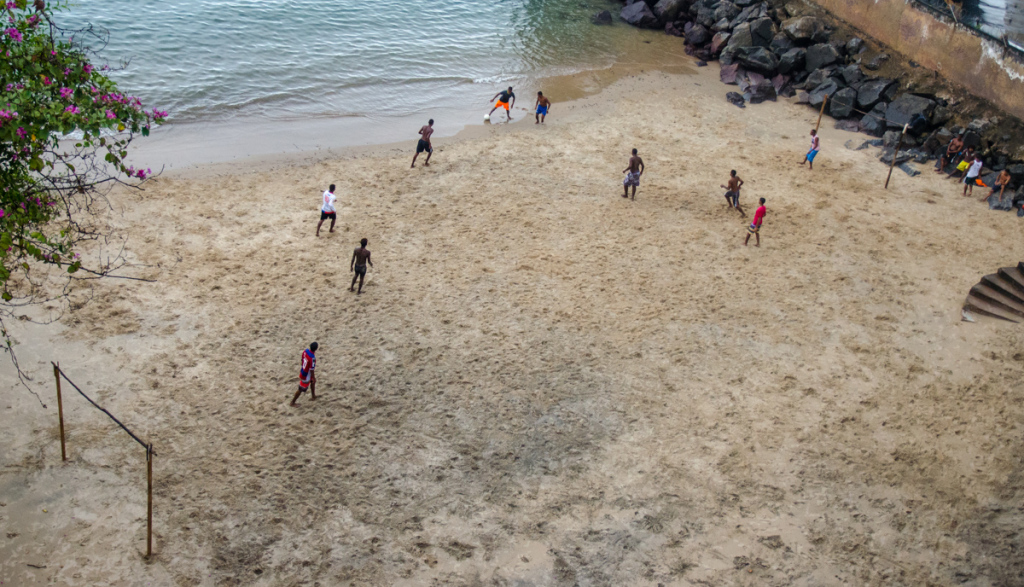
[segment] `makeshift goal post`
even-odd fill
[[[59,426],[62,456],[62,461],[67,461],[65,434],[62,399],[61,382],[62,378],[93,406],[106,415],[146,450],[147,482],[147,558],[152,556],[152,533],[153,491],[152,472],[153,458],[155,454],[151,443],[147,443],[141,439],[112,414],[94,401],[86,394],[60,369],[59,364],[51,362],[54,372],[58,404]]]

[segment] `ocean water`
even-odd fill
[[[598,11],[622,6],[610,0],[77,0],[58,18],[70,27],[92,24],[109,32],[109,42],[99,55],[112,66],[129,60],[127,68],[112,73],[124,90],[139,96],[147,107],[170,111],[171,123],[284,120],[353,117],[376,118],[403,116],[466,104],[482,109],[498,88],[528,80],[609,66],[616,57],[616,47],[609,28],[592,25],[589,18]],[[523,104],[532,106],[534,95],[517,94]]]

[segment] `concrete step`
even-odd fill
[[[1021,292],[1024,292],[1024,271],[1016,267],[1008,267],[998,269],[998,274],[1012,282]]]
[[[992,287],[983,281],[971,288],[971,294],[975,296],[981,297],[1000,306],[1007,311],[1012,313],[1024,319],[1024,303],[1013,297],[1007,295],[999,289]]]
[[[973,294],[969,294],[964,304],[964,308],[980,314],[994,317],[1016,323],[1022,322],[1019,317],[986,299],[976,296]]]
[[[1013,281],[1004,277],[999,274],[992,274],[983,277],[980,283],[994,288],[1000,291],[1005,295],[1019,302],[1024,303],[1024,292],[1017,289]]]

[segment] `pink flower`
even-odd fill
[[[109,119],[116,119],[116,116],[114,112],[108,109],[107,111],[106,109],[106,118]]]
[[[66,99],[72,95],[74,91],[70,88],[65,87],[60,89],[60,95],[62,99]]]
[[[89,64],[85,64],[83,67],[83,71],[88,75],[92,72],[94,68]]]
[[[19,127],[16,132],[17,132],[18,136],[23,139],[27,137],[27,134],[23,127]]]
[[[78,108],[74,105],[70,105],[65,108],[65,112],[70,112],[68,113],[76,114],[80,112]]]
[[[0,209],[0,218],[3,218],[6,214],[4,210],[2,209]]]
[[[15,42],[22,42],[23,38],[21,33],[18,29],[14,28],[8,28],[6,31],[7,35],[11,37]]]

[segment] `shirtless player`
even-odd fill
[[[538,97],[535,106],[535,124],[543,123],[547,113],[551,105],[551,103],[549,99],[543,95],[541,91],[538,91]]]
[[[412,161],[411,169],[415,167],[415,162],[419,154],[425,151],[428,153],[423,166],[429,166],[429,161],[432,154],[432,147],[430,138],[434,130],[433,128],[434,120],[430,119],[427,125],[423,126],[418,132],[418,134],[422,135],[418,142],[416,152]]]
[[[350,291],[354,291],[357,278],[359,282],[359,288],[357,293],[360,294],[363,286],[363,282],[367,269],[367,262],[370,266],[374,266],[370,260],[371,254],[366,248],[368,242],[366,238],[362,238],[360,247],[355,249],[353,255],[350,266],[350,270],[354,272],[354,276],[350,287]]]
[[[629,198],[629,187],[632,186],[632,198],[635,202],[635,195],[636,189],[639,184],[639,180],[645,168],[643,160],[638,155],[638,151],[634,148],[627,168],[622,172],[627,174],[623,182],[624,190],[623,198]]]
[[[736,170],[731,170],[728,185],[719,186],[728,190],[725,194],[725,198],[729,206],[736,209],[741,213],[742,217],[746,217],[745,213],[738,203],[741,188],[744,182],[737,174]]]

